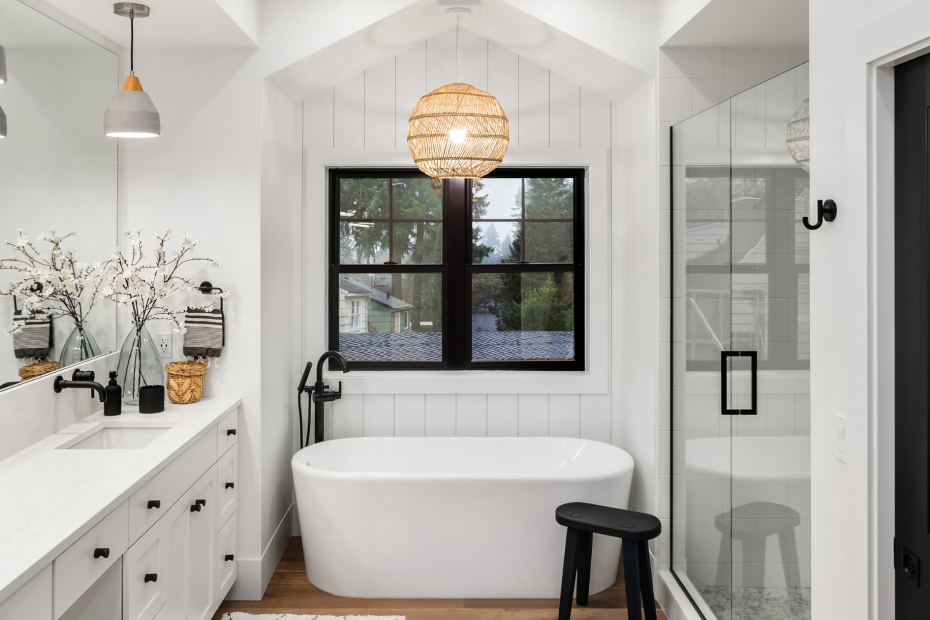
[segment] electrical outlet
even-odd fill
[[[162,358],[172,358],[172,337],[171,333],[162,333],[157,335],[156,341],[156,345]]]

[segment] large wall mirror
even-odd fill
[[[107,261],[117,244],[117,140],[103,135],[103,114],[119,85],[118,56],[18,1],[0,0],[0,43],[5,51],[7,82],[0,85],[0,106],[6,121],[6,136],[0,140],[0,277],[0,385],[2,389],[116,349],[116,305],[101,298],[93,263]],[[32,281],[24,270],[35,270]]]

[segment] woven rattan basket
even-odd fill
[[[165,367],[168,374],[167,385],[167,392],[169,400],[176,404],[189,404],[197,402],[203,396],[204,384],[204,376],[207,371],[207,364],[185,361],[168,363]]]
[[[39,362],[20,368],[18,371],[22,381],[26,381],[37,377],[47,373],[53,372],[59,368],[59,362]]]

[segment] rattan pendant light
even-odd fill
[[[443,86],[424,96],[419,100],[409,119],[407,140],[409,149],[420,170],[434,178],[482,177],[497,167],[502,161],[509,145],[509,123],[501,105],[493,96],[470,85],[459,82]],[[458,24],[456,34],[456,72],[458,76]]]

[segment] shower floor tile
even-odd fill
[[[718,620],[799,620],[811,618],[811,588],[733,588],[712,586],[714,587],[698,587],[699,592]]]

